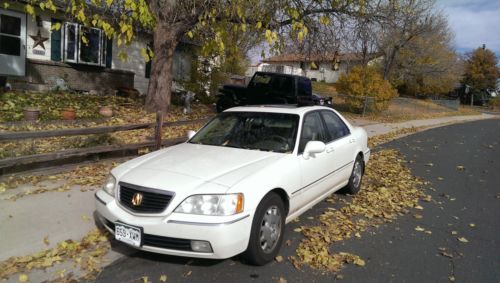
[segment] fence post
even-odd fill
[[[367,106],[368,100],[368,96],[365,96],[363,109],[362,116],[365,116]]]

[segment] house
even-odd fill
[[[147,47],[152,41],[152,36],[148,34],[142,35],[129,45],[118,47],[116,42],[107,38],[102,30],[95,28],[88,28],[74,22],[66,21],[63,14],[55,14],[39,10],[35,18],[24,13],[23,6],[19,4],[11,4],[8,9],[0,9],[0,76],[7,76],[9,81],[15,87],[44,90],[55,80],[63,80],[70,88],[83,91],[116,89],[121,87],[134,88],[144,95],[147,91],[151,67],[151,62],[147,62],[141,55],[141,49]],[[195,57],[192,49],[198,47],[186,41],[179,44],[175,54],[173,68],[174,80],[185,81],[190,79],[192,61]],[[126,52],[127,60],[119,59],[119,52]],[[61,29],[55,30],[51,29],[55,25],[60,25]],[[88,42],[82,42],[83,34]]]
[[[314,81],[320,81],[330,83],[336,83],[342,73],[347,73],[349,69],[356,65],[361,64],[366,60],[368,64],[372,64],[378,58],[374,55],[369,55],[367,59],[364,60],[363,55],[356,53],[350,53],[340,54],[336,52],[335,53],[323,54],[312,54],[308,55],[298,54],[284,54],[272,57],[262,60],[262,62],[256,66],[249,68],[247,75],[252,76],[255,71],[266,71],[283,73],[297,75],[302,75],[307,77]]]

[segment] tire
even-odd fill
[[[353,195],[358,193],[360,189],[364,172],[364,163],[363,158],[359,155],[358,155],[355,160],[352,172],[347,185],[342,189],[342,193],[350,194]]]
[[[217,102],[216,105],[216,109],[218,113],[222,112],[225,110],[230,108],[234,106],[234,102],[232,98],[226,96],[222,96]]]
[[[263,198],[256,211],[252,224],[249,243],[247,249],[243,254],[243,257],[251,264],[261,266],[272,261],[277,255],[281,247],[284,236],[285,220],[285,211],[283,202],[278,194],[271,192]]]

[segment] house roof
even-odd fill
[[[334,53],[316,54],[303,54],[295,53],[283,54],[264,59],[263,58],[262,62],[267,63],[290,62],[331,62],[335,60],[346,61],[360,61],[363,59],[363,55],[360,53],[338,53]],[[369,54],[368,57],[370,60],[375,58],[378,56],[375,54]]]

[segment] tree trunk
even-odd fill
[[[396,55],[397,54],[399,50],[399,46],[395,46],[391,48],[390,53],[388,56],[385,56],[384,65],[383,78],[386,80],[388,80],[390,72],[391,72]]]
[[[176,32],[176,29],[171,27],[167,28],[159,24],[155,27],[154,34],[154,52],[155,52],[152,63],[151,76],[149,82],[149,87],[146,99],[146,109],[147,111],[156,113],[156,122],[155,139],[156,149],[161,148],[161,136],[164,112],[165,114],[170,105],[171,91],[173,76],[172,69],[175,50],[179,40],[179,32]]]

